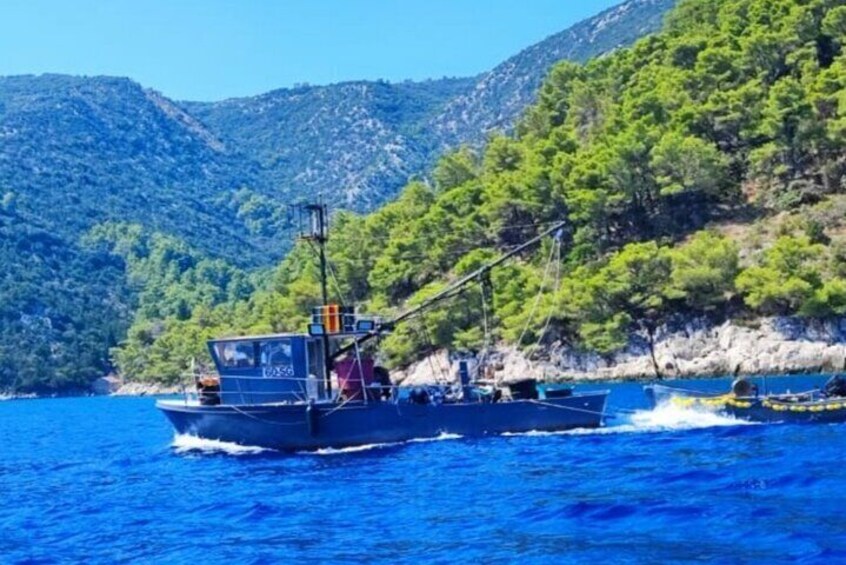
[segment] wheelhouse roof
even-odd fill
[[[224,337],[209,339],[208,342],[211,343],[237,342],[242,341],[254,341],[278,339],[295,337],[300,338],[306,337],[304,338],[312,337],[307,333],[278,333],[274,334],[268,334],[246,335]]]
[[[219,343],[249,341],[255,341],[279,339],[292,338],[308,338],[319,339],[323,336],[317,335],[312,335],[308,333],[277,333],[275,334],[266,334],[250,335],[232,336],[209,339],[207,343]],[[342,332],[326,334],[326,337],[333,339],[350,339],[362,336],[372,332],[363,331],[361,332]]]

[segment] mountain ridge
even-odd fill
[[[332,85],[277,89],[257,96],[233,98],[212,103],[184,101],[180,103],[201,118],[219,136],[254,147],[259,143],[253,123],[240,123],[236,118],[239,112],[257,115],[266,111],[265,101],[273,98],[296,97],[296,104],[308,104],[310,94],[325,98],[327,94],[342,104],[351,88],[394,89],[397,97],[408,97],[411,104],[424,102],[423,119],[396,122],[359,98],[359,107],[371,121],[374,131],[352,127],[347,131],[361,159],[353,162],[343,161],[335,168],[329,164],[334,153],[318,145],[291,160],[271,163],[260,162],[276,185],[300,185],[311,192],[342,196],[337,200],[342,207],[364,212],[389,200],[410,176],[423,174],[443,151],[465,143],[478,146],[493,130],[509,131],[523,110],[534,101],[536,92],[550,68],[560,59],[572,59],[580,62],[630,43],[641,36],[658,28],[663,15],[676,0],[628,0],[524,49],[489,71],[472,77],[432,79],[418,82],[346,81]],[[290,129],[302,133],[303,123],[292,120],[289,105],[279,119],[278,134]],[[277,138],[263,147],[275,155],[293,154]],[[344,130],[332,129],[315,137],[336,139]],[[318,123],[316,131],[325,131],[326,126]],[[283,167],[294,167],[292,176]],[[371,143],[360,143],[361,137],[369,139]],[[371,100],[379,101],[377,91]],[[334,88],[341,96],[332,96]],[[309,116],[308,125],[315,125]]]
[[[444,109],[443,116],[466,116],[464,127],[478,133],[470,139],[475,143],[483,141],[486,134],[495,129],[509,129],[528,101],[533,101],[536,93],[546,75],[524,75],[522,80],[518,77],[519,87],[512,92],[505,104],[491,104],[491,99],[508,98],[501,93],[497,97],[497,91],[503,90],[504,78],[531,61],[538,61],[549,70],[556,62],[566,59],[582,62],[593,56],[605,53],[630,43],[635,39],[655,30],[659,27],[664,13],[675,4],[675,0],[638,0],[624,2],[599,13],[524,49],[489,71],[481,74],[474,89],[450,102],[451,108]],[[441,120],[430,125],[436,130],[448,136],[446,146],[466,141],[457,139],[455,126]],[[480,119],[472,112],[482,106],[499,107],[498,115]],[[605,38],[600,54],[592,47],[600,34],[610,26],[613,38]],[[639,11],[635,20],[625,19],[634,10]]]

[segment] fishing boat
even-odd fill
[[[209,340],[208,349],[218,374],[196,378],[196,391],[179,400],[158,400],[157,405],[179,434],[284,451],[302,451],[401,442],[453,434],[468,437],[533,431],[559,431],[577,428],[594,428],[602,426],[608,391],[577,392],[572,387],[542,385],[532,379],[523,379],[506,386],[485,378],[480,364],[467,359],[457,361],[457,382],[428,386],[396,387],[388,370],[377,365],[370,345],[423,310],[460,292],[468,283],[489,281],[489,270],[562,228],[560,223],[494,261],[455,282],[417,306],[390,320],[358,313],[355,309],[328,303],[326,271],[326,208],[322,205],[309,205],[311,231],[306,235],[317,244],[321,268],[323,304],[314,308],[307,332],[231,337]]]
[[[658,384],[651,384],[643,388],[653,407],[661,404],[719,412],[743,420],[757,422],[820,423],[846,422],[846,378],[836,375],[827,381],[823,388],[797,393],[773,394],[759,394],[758,388],[746,378],[735,379],[728,393],[718,393],[698,391]]]

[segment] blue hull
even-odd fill
[[[423,438],[433,438],[445,433],[472,437],[509,432],[558,431],[579,428],[595,428],[601,426],[608,391],[577,394],[565,398],[541,400],[519,400],[497,403],[464,403],[418,404],[402,402],[350,402],[343,405],[326,403],[309,406],[304,404],[228,405],[204,406],[176,401],[158,401],[157,406],[169,419],[178,433],[194,435],[203,438],[286,451],[313,450],[330,447],[336,448],[379,443],[392,443]]]

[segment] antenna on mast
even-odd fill
[[[310,241],[317,243],[320,265],[320,272],[322,303],[325,307],[329,302],[328,298],[327,275],[327,263],[325,246],[328,239],[328,212],[327,205],[322,202],[322,194],[317,203],[304,204],[299,207],[301,214],[301,225],[299,239]],[[304,218],[307,222],[302,222]]]

